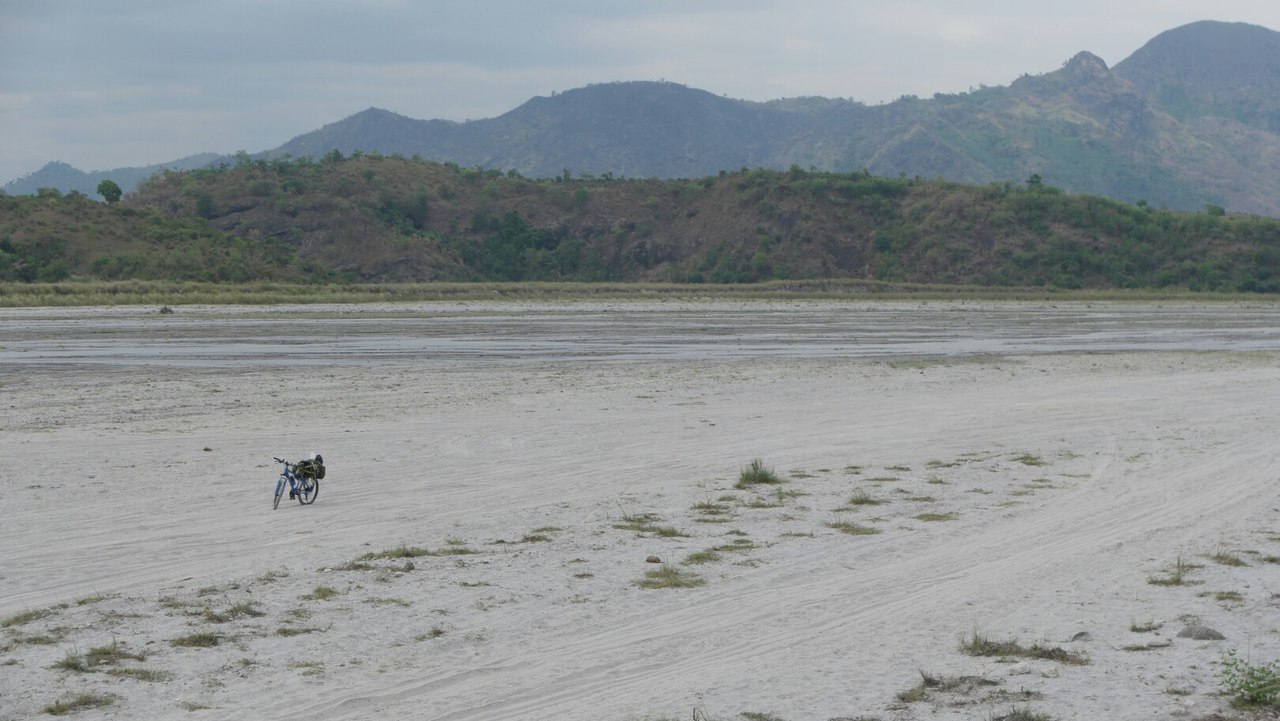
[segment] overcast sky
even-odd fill
[[[373,105],[415,118],[476,119],[498,116],[532,97],[614,80],[668,80],[729,97],[756,100],[809,95],[850,98],[874,105],[909,93],[923,97],[1009,83],[1021,75],[1053,71],[1078,51],[1089,50],[1113,66],[1162,31],[1202,19],[1248,22],[1280,31],[1280,0],[1074,0],[1068,3],[1019,0],[497,0],[0,0],[0,185],[58,159],[87,171],[160,163],[201,152],[261,151]]]

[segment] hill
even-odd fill
[[[214,153],[202,153],[166,163],[146,166],[121,168],[105,171],[84,172],[64,162],[54,161],[35,172],[7,183],[3,188],[4,192],[13,195],[35,195],[43,188],[55,189],[62,193],[78,193],[91,197],[95,196],[99,184],[104,180],[111,180],[127,191],[132,190],[138,183],[164,170],[186,170],[204,167],[219,161],[224,156]]]
[[[313,281],[331,278],[313,263],[303,261],[292,247],[271,238],[231,235],[211,227],[206,223],[134,207],[98,203],[81,194],[46,190],[35,196],[0,196],[0,281],[52,282],[74,277],[112,280],[133,278],[238,282],[253,280]]]
[[[234,167],[158,175],[116,206],[105,206],[76,195],[0,199],[0,280],[60,277],[341,280],[364,281],[638,281],[735,283],[785,279],[852,279],[918,283],[1073,288],[1187,288],[1195,290],[1280,292],[1280,220],[1228,214],[1216,207],[1199,213],[1165,211],[1087,195],[1069,194],[1038,181],[970,186],[940,181],[804,171],[746,170],[693,180],[542,179],[376,154],[344,158],[332,152],[323,161],[243,159]]]
[[[1280,218],[1280,33],[1253,25],[1204,21],[1162,33],[1112,69],[1092,53],[1080,52],[1056,72],[1019,78],[1010,85],[924,99],[909,97],[878,107],[840,99],[796,98],[759,103],[730,99],[674,83],[632,82],[594,85],[531,100],[499,117],[462,123],[413,119],[374,107],[298,137],[255,158],[307,157],[317,161],[327,152],[377,151],[549,179],[564,174],[641,178],[693,178],[744,168],[786,169],[794,165],[813,170],[941,179],[964,183],[1021,182],[1034,174],[1063,189],[1175,209],[1198,210],[1209,204]],[[61,166],[31,175],[22,186],[6,185],[7,192],[33,192],[34,187],[60,187],[68,170]],[[128,190],[133,184],[111,172],[96,175],[79,191],[91,194],[99,177],[111,177]]]

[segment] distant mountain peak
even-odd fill
[[[1081,78],[1089,76],[1099,76],[1109,74],[1110,70],[1104,60],[1098,56],[1088,51],[1081,51],[1067,61],[1064,66],[1066,73],[1072,77]]]

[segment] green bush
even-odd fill
[[[1265,664],[1255,665],[1244,659],[1238,657],[1236,649],[1232,649],[1224,654],[1220,671],[1221,685],[1235,695],[1236,702],[1241,705],[1255,706],[1276,704],[1280,697],[1280,658]]]

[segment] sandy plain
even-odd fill
[[[360,719],[989,719],[1020,709],[1058,719],[1246,718],[1219,688],[1220,659],[1231,648],[1258,662],[1280,658],[1280,316],[1271,304],[1106,304],[667,301],[523,305],[478,303],[335,307],[191,308],[163,317],[153,308],[0,310],[0,324],[0,720],[39,717],[48,705],[91,693],[108,704],[75,712],[77,718]],[[294,457],[322,451],[329,469],[316,504],[270,506],[276,456]],[[1079,662],[964,654],[960,644],[974,635],[1069,651]],[[783,483],[736,489],[741,468],[759,457]],[[646,572],[666,568],[702,581],[692,588],[642,588]],[[1215,627],[1226,639],[1205,641],[1176,637],[1193,622]],[[1185,584],[1156,585],[1181,561]],[[924,673],[958,684],[917,690]]]

